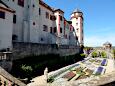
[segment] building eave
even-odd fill
[[[59,11],[59,12],[63,13],[65,12],[60,9],[57,9],[53,11],[55,12]]]
[[[15,13],[15,11],[9,7],[2,1],[0,0],[0,5],[1,3],[0,8],[0,9],[13,13]]]
[[[0,9],[13,13],[15,13],[15,11],[11,9],[2,7],[0,5]]]
[[[53,9],[48,5],[41,0],[39,0],[39,4],[43,6],[53,12]]]

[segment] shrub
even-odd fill
[[[92,53],[92,57],[97,57],[98,55],[96,51],[95,51]]]
[[[47,82],[50,83],[52,83],[54,81],[54,77],[49,77],[51,78],[48,78]]]
[[[115,59],[115,49],[113,49],[113,54]]]
[[[27,77],[30,76],[31,76],[33,70],[31,66],[27,66],[22,64],[21,66],[21,70],[24,72]]]
[[[107,56],[106,52],[102,51],[101,54],[101,55],[103,58],[107,58]]]
[[[82,57],[85,58],[86,55],[83,53],[79,55]]]

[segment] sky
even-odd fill
[[[64,17],[68,20],[70,20],[70,16],[72,12],[76,9],[80,9],[83,12],[84,16],[84,45],[87,46],[92,46],[90,47],[97,46],[102,46],[103,44],[104,43],[108,41],[114,46],[115,46],[115,0],[44,0],[44,2],[45,2],[52,7],[56,8],[60,8],[61,9],[65,12]]]

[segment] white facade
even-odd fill
[[[15,12],[3,4],[1,2],[0,4],[0,50],[8,49],[12,48],[12,38],[13,24],[13,13]]]
[[[83,26],[83,13],[77,9],[77,10],[74,11],[71,15],[72,26],[74,27],[76,34],[78,38],[78,40],[81,46],[82,45],[84,44],[84,39]]]
[[[4,24],[7,22],[4,22],[3,26],[4,28],[9,27],[13,30],[10,30],[10,36],[14,38],[13,41],[18,42],[27,42],[34,43],[51,44],[68,45],[77,45],[76,34],[75,36],[74,31],[70,31],[70,25],[71,25],[70,23],[68,29],[64,24],[64,23],[66,19],[64,17],[64,12],[62,10],[58,9],[53,9],[53,8],[49,6],[41,0],[3,0],[1,1],[16,12],[13,15],[13,17],[8,17],[12,15],[13,14],[6,16],[11,19],[8,20],[14,20],[7,23],[6,27]],[[2,25],[3,21],[4,20],[0,19],[0,25]],[[12,43],[11,41],[7,41],[11,44]],[[74,26],[74,23],[71,24]],[[10,40],[13,38],[9,38]],[[74,22],[73,19],[72,22]],[[67,37],[65,36],[66,34],[67,36]],[[13,23],[13,27],[12,25]],[[2,36],[1,38],[3,38]],[[7,43],[6,45],[8,45]]]

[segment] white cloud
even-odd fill
[[[109,41],[109,42],[113,44],[111,45],[115,45],[115,34],[109,34],[105,36],[101,36],[97,35],[99,36],[95,36],[85,37],[84,43],[85,41],[85,46],[103,46],[101,45],[107,41]]]

